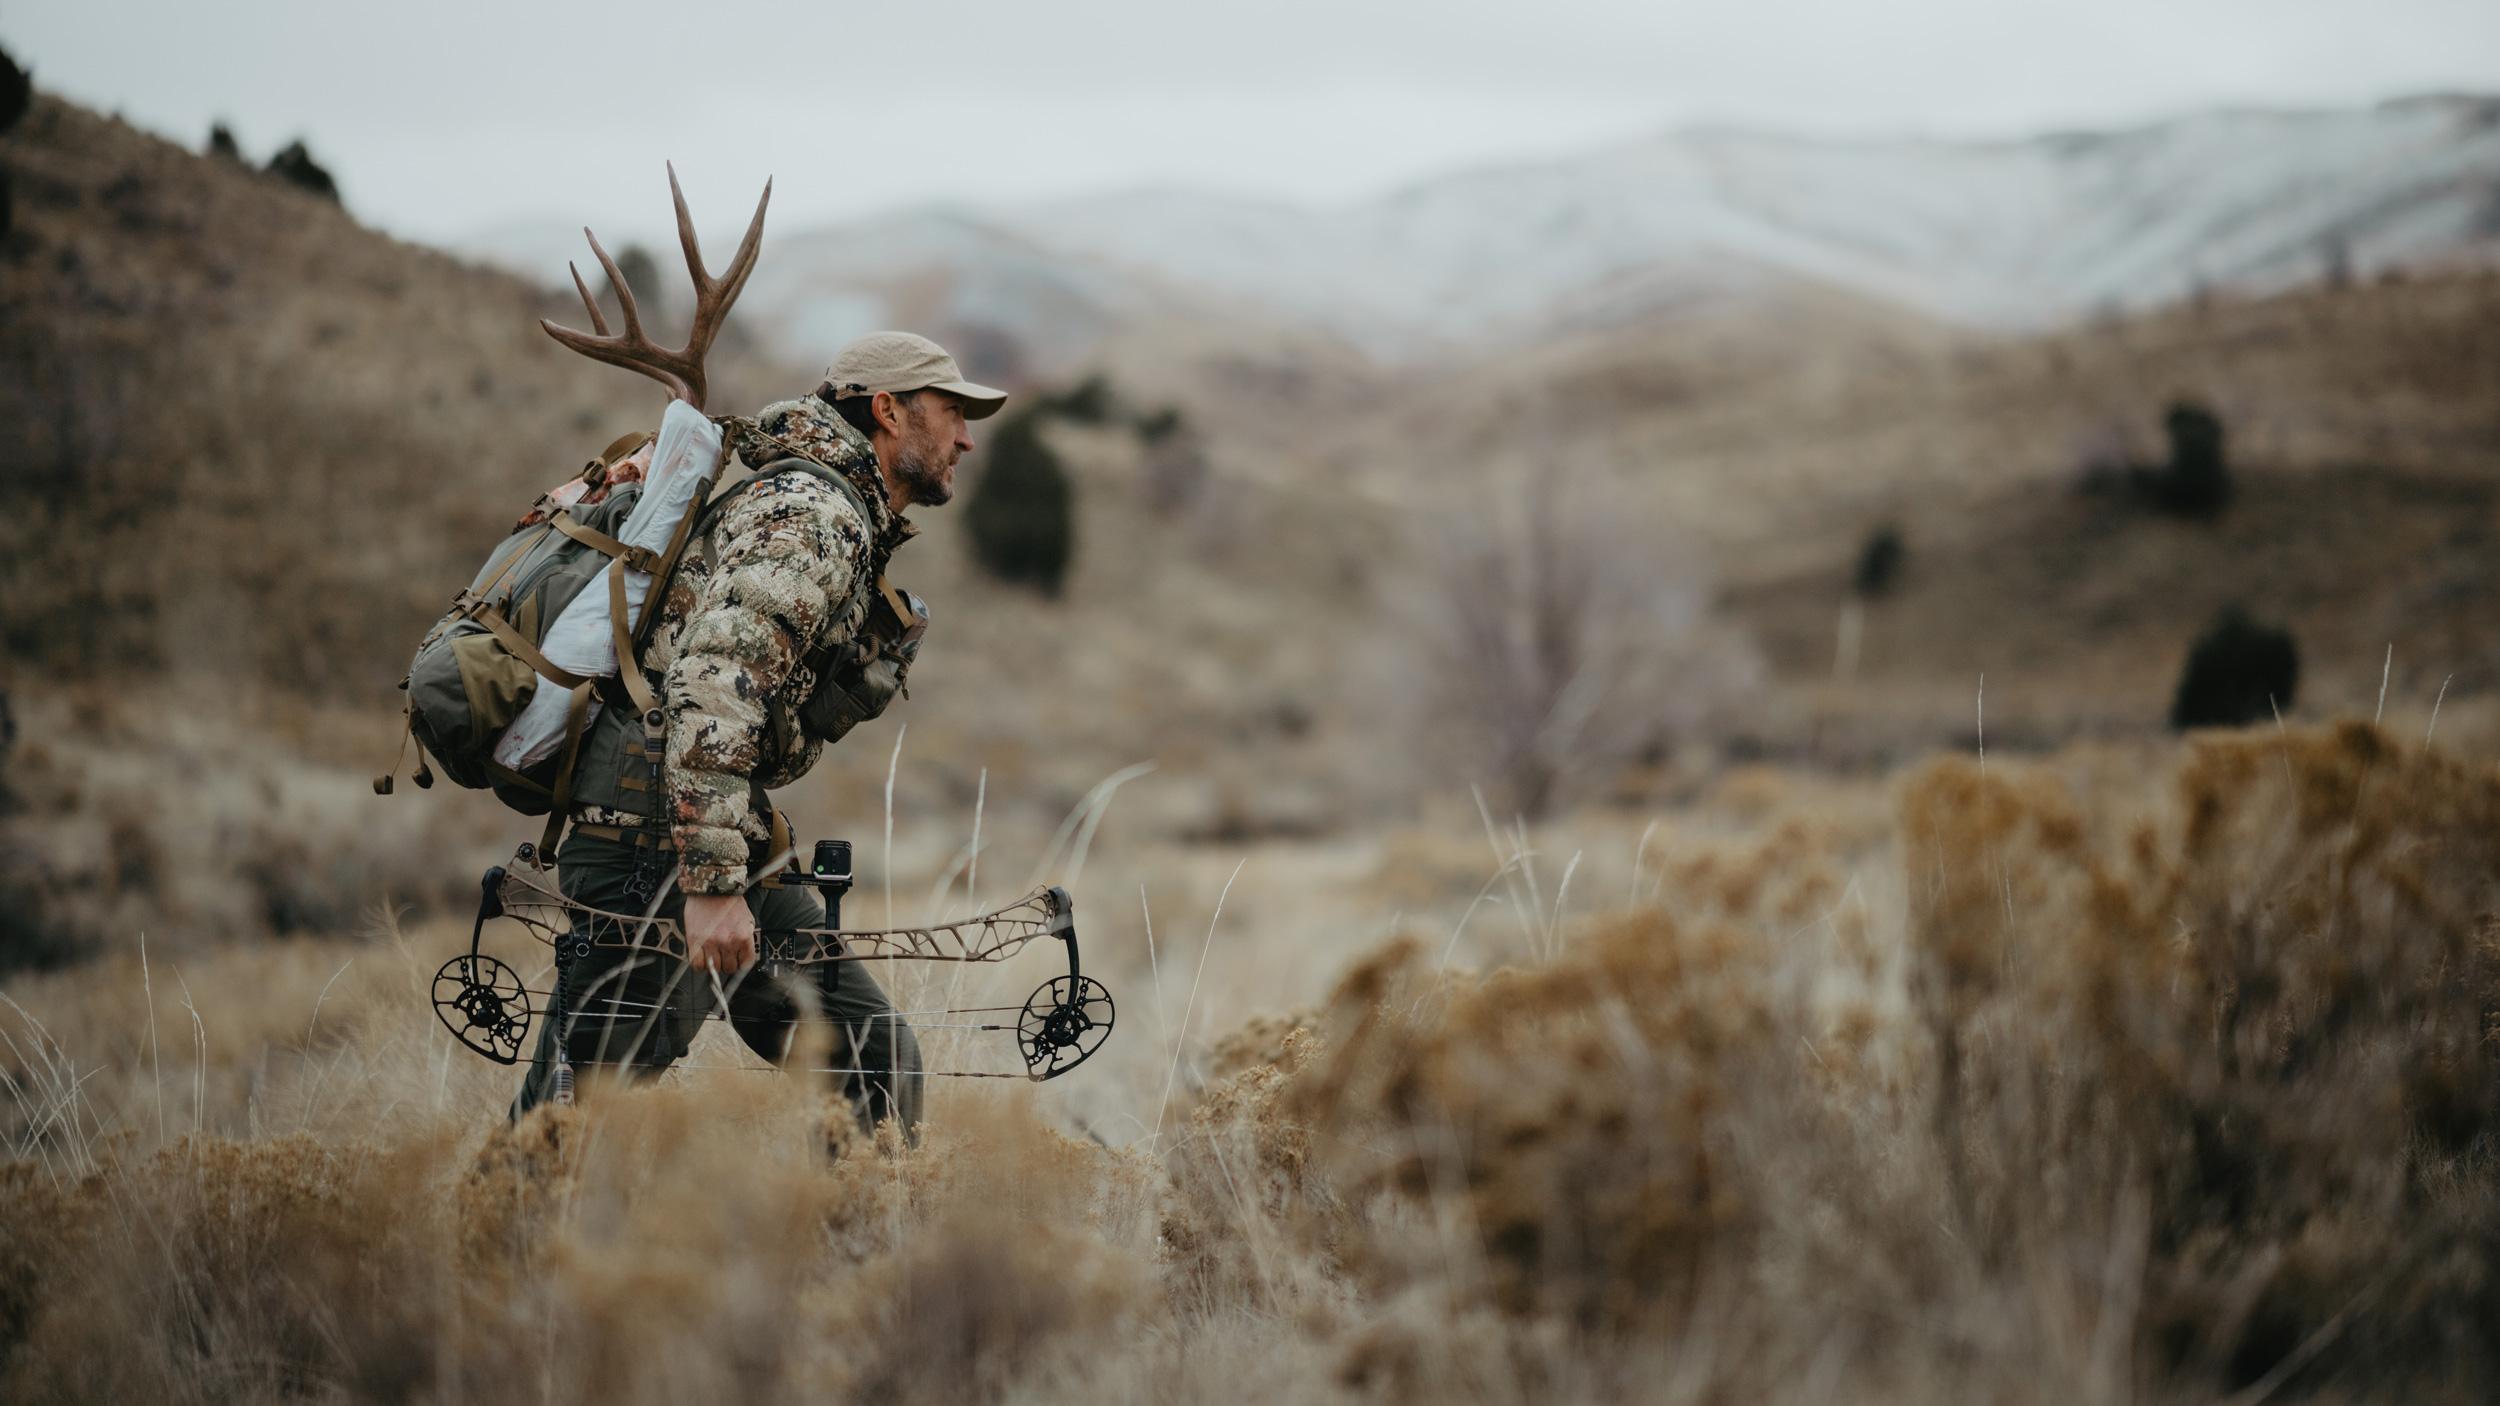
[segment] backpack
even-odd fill
[[[656,591],[664,583],[689,539],[710,485],[704,484],[663,553],[630,547],[614,536],[640,499],[642,483],[617,485],[595,504],[559,506],[552,492],[492,551],[473,579],[422,637],[403,681],[408,742],[420,749],[414,780],[421,789],[432,785],[428,756],[455,785],[491,791],[524,815],[560,814],[598,683],[555,665],[538,649],[550,627],[582,591],[602,585],[610,592],[618,672],[614,682],[631,694],[649,694],[636,662],[658,612],[648,607],[630,634],[624,626],[624,572],[629,568],[650,574]],[[559,756],[522,771],[502,766],[492,756],[496,742],[540,687],[551,682],[573,693]],[[589,490],[604,486],[610,470],[653,438],[644,432],[622,437],[585,465],[577,479]],[[374,782],[377,794],[390,794],[394,777],[388,773]],[[642,711],[656,711],[656,701],[637,696],[633,700]]]
[[[734,497],[787,463],[832,485],[868,517],[856,487],[800,456],[768,466],[724,492],[714,493],[746,421],[731,419],[717,460],[663,551],[656,553],[621,542],[616,535],[640,499],[643,483],[614,486],[594,505],[556,506],[550,493],[488,557],[471,582],[422,638],[400,686],[406,693],[402,762],[411,742],[420,753],[412,780],[422,789],[432,785],[428,756],[456,786],[488,790],[522,815],[550,817],[539,851],[552,853],[566,818],[584,738],[603,702],[629,702],[644,734],[642,748],[654,785],[665,748],[664,717],[640,663],[672,575],[690,542],[705,536]],[[857,639],[807,655],[818,686],[794,714],[796,726],[828,743],[882,712],[903,687],[929,617],[925,603],[885,580],[881,555],[858,588],[875,590]],[[550,627],[583,590],[607,589],[618,669],[614,677],[586,678],[552,664],[539,649]],[[572,692],[561,748],[544,761],[516,771],[494,759],[495,744],[540,688],[551,683]],[[603,485],[611,469],[654,438],[643,432],[622,437],[585,465],[577,479],[593,490]],[[624,573],[629,569],[651,576],[641,617],[628,632]],[[373,783],[376,794],[392,794],[398,763]]]

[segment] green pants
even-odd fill
[[[888,1117],[899,1118],[907,1137],[917,1135],[924,1075],[916,1037],[860,961],[839,961],[791,969],[776,980],[754,967],[720,983],[728,998],[723,1010],[711,976],[666,953],[601,944],[562,963],[556,1019],[542,1019],[534,1059],[511,1109],[514,1118],[552,1096],[559,1038],[578,1077],[609,1073],[633,1079],[652,1078],[688,1051],[704,1020],[719,1012],[746,1046],[777,1066],[788,1062],[802,1015],[799,1002],[811,997],[832,1035],[831,1059],[814,1061],[850,1100],[864,1128]],[[561,891],[577,902],[611,912],[641,913],[645,905],[632,897],[640,864],[645,882],[670,874],[673,855],[579,834],[566,839],[557,860]],[[745,897],[759,931],[824,926],[824,902],[810,887],[753,888]],[[672,887],[657,913],[682,922],[684,901]]]

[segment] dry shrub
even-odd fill
[[[2353,724],[2325,732],[2205,741],[2192,746],[2178,776],[2175,815],[2116,846],[2092,843],[2072,797],[2045,776],[1952,763],[1929,767],[1903,793],[1917,1007],[1936,1054],[1929,1113],[1963,1240],[1994,1260],[2104,1236],[2144,1259],[2143,1343],[2164,1367],[2237,1386],[2296,1377],[2454,1387],[2500,1369],[2487,1326],[2500,1318],[2500,1218],[2491,1189],[2500,1074],[2492,1038],[2500,997],[2500,956],[2489,939],[2500,860],[2500,778]]]
[[[907,1400],[994,1398],[1110,1338],[1143,1298],[1147,1197],[1140,1163],[1044,1129],[1023,1100],[964,1100],[926,1146],[859,1141],[828,1167],[825,1132],[850,1120],[798,1080],[760,1079],[702,1091],[668,1087],[542,1112],[478,1141],[437,1120],[372,1140],[196,1138],[66,1183],[15,1162],[0,1183],[0,1393],[9,1399],[254,1400],[303,1395],[377,1399],[541,1400],[553,1382],[567,1398],[634,1401],[817,1399],[866,1392]]]
[[[847,1345],[843,1391],[852,1398],[924,1403],[996,1399],[1076,1375],[1082,1363],[1122,1337],[1145,1300],[1151,1267],[1080,1209],[1085,1202],[1048,1194],[1038,1206],[1010,1160],[985,1169],[1005,1172],[990,1181],[980,1196],[959,1185],[939,1192],[947,1207],[945,1235],[899,1237],[896,1247],[822,1305],[830,1336]],[[1029,1142],[1056,1139],[1046,1154],[1061,1165],[1035,1168],[1042,1184],[1074,1189],[1062,1177],[1097,1158],[1098,1151],[1032,1128]],[[952,1165],[975,1165],[959,1152]]]
[[[1333,1146],[1333,1167],[1357,1193],[1390,1189],[1440,1222],[1435,1237],[1406,1245],[1370,1243],[1355,1269],[1386,1284],[1410,1282],[1447,1251],[1449,1235],[1482,1254],[1482,1290],[1510,1309],[1555,1311],[1577,1321],[1625,1324],[1686,1306],[1711,1256],[1742,1253],[1759,1215],[1723,1114],[1754,1089],[1791,1076],[1794,1050],[1777,1036],[1763,951],[1734,930],[1686,932],[1659,916],[1603,924],[1557,963],[1436,990],[1424,979],[1423,953],[1410,950],[1400,968],[1380,973],[1380,997],[1364,1010],[1360,983],[1340,994],[1330,1063],[1296,1092],[1290,1107],[1312,1122],[1358,1119],[1386,1126],[1390,1139],[1363,1151]]]
[[[1254,1171],[1267,1214],[1377,1295],[1429,1286],[1460,1309],[1471,1303],[1608,1331],[1679,1320],[1714,1266],[1743,1261],[1765,1211],[1743,1138],[1784,1087],[1803,1087],[1794,1032],[1803,1016],[1788,1007],[1767,949],[1734,928],[1684,929],[1658,914],[1604,922],[1544,967],[1444,976],[1421,943],[1397,943],[1355,968],[1331,999],[1319,1033],[1301,1030],[1283,1040],[1279,1060],[1222,1085],[1195,1114],[1197,1137],[1176,1161],[1177,1224],[1189,1228],[1239,1212],[1211,1195],[1235,1195]],[[1202,1229],[1176,1241],[1193,1250],[1213,1239]],[[1247,1153],[1208,1172],[1227,1146]]]
[[[71,1186],[40,1186],[21,1174],[10,1185],[12,1295],[22,1306],[5,1349],[7,1395],[16,1400],[178,1400],[307,1393],[325,1387],[386,1398],[424,1389],[436,1359],[433,1343],[446,1327],[448,1262],[436,1254],[431,1177],[442,1149],[422,1139],[393,1149],[325,1148],[301,1137],[252,1143],[190,1138],[134,1166],[116,1166]]]
[[[1715,845],[1666,860],[1667,891],[1675,894],[1686,916],[1701,914],[1788,930],[1829,910],[1843,889],[1842,877],[1825,857],[1839,846],[1818,840],[1818,826],[1794,815],[1740,843]]]
[[[1277,1282],[1298,1262],[1297,1243],[1314,1223],[1334,1225],[1344,1212],[1330,1184],[1307,1176],[1313,1129],[1280,1103],[1323,1042],[1309,1026],[1261,1018],[1221,1041],[1211,1066],[1217,1079],[1191,1112],[1189,1129],[1169,1163],[1170,1188],[1159,1231],[1174,1300],[1188,1311],[1213,1312],[1245,1299],[1279,1309],[1310,1284]]]
[[[2095,755],[2035,768],[1937,762],[1899,788],[1903,905],[1894,930],[1823,871],[1813,837],[1776,825],[1756,843],[1665,865],[1660,910],[1588,923],[1540,964],[1481,975],[1440,971],[1432,943],[1396,943],[1358,965],[1308,1025],[1244,1036],[1270,1052],[1209,1091],[1175,1153],[1165,1235],[1177,1290],[1196,1303],[1250,1302],[1299,1316],[1336,1343],[1343,1381],[1405,1397],[1638,1394],[1662,1360],[1696,1397],[1822,1395],[1839,1379],[1866,1396],[2113,1400],[2289,1386],[2474,1400],[2500,1370],[2485,1328],[2499,1316],[2500,1208],[2491,1191],[2500,1102],[2500,957],[2492,889],[2500,873],[2500,776],[2351,728],[2194,744],[2167,794],[2146,791],[2142,767]]]

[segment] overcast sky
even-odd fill
[[[1680,0],[1441,0],[1437,3],[953,0],[943,5],[617,1],[594,5],[454,0],[382,7],[349,0],[12,0],[0,14],[0,42],[47,87],[194,146],[223,118],[255,157],[303,135],[364,219],[411,238],[453,240],[504,223],[588,219],[626,235],[657,229],[667,209],[660,160],[673,156],[706,223],[734,229],[766,173],[776,176],[775,227],[911,204],[992,205],[1153,182],[1306,202],[1348,201],[1453,168],[1580,149],[1692,122],[1730,123],[1841,136],[1998,136],[2145,120],[2218,104],[2339,105],[2434,89],[2500,92],[2500,0],[1759,0],[1703,4]]]

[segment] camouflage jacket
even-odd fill
[[[849,641],[863,625],[879,563],[911,530],[890,508],[870,442],[821,403],[803,399],[769,406],[755,418],[768,437],[749,434],[736,447],[740,457],[762,469],[797,454],[845,475],[860,492],[861,504],[809,472],[776,472],[738,493],[711,523],[703,551],[689,550],[670,582],[643,664],[659,680],[667,737],[663,774],[667,818],[681,859],[680,888],[688,894],[735,894],[747,886],[749,844],[771,839],[770,814],[758,806],[759,792],[793,782],[812,768],[824,745],[797,725],[796,713],[818,684],[804,662],[813,651]]]

